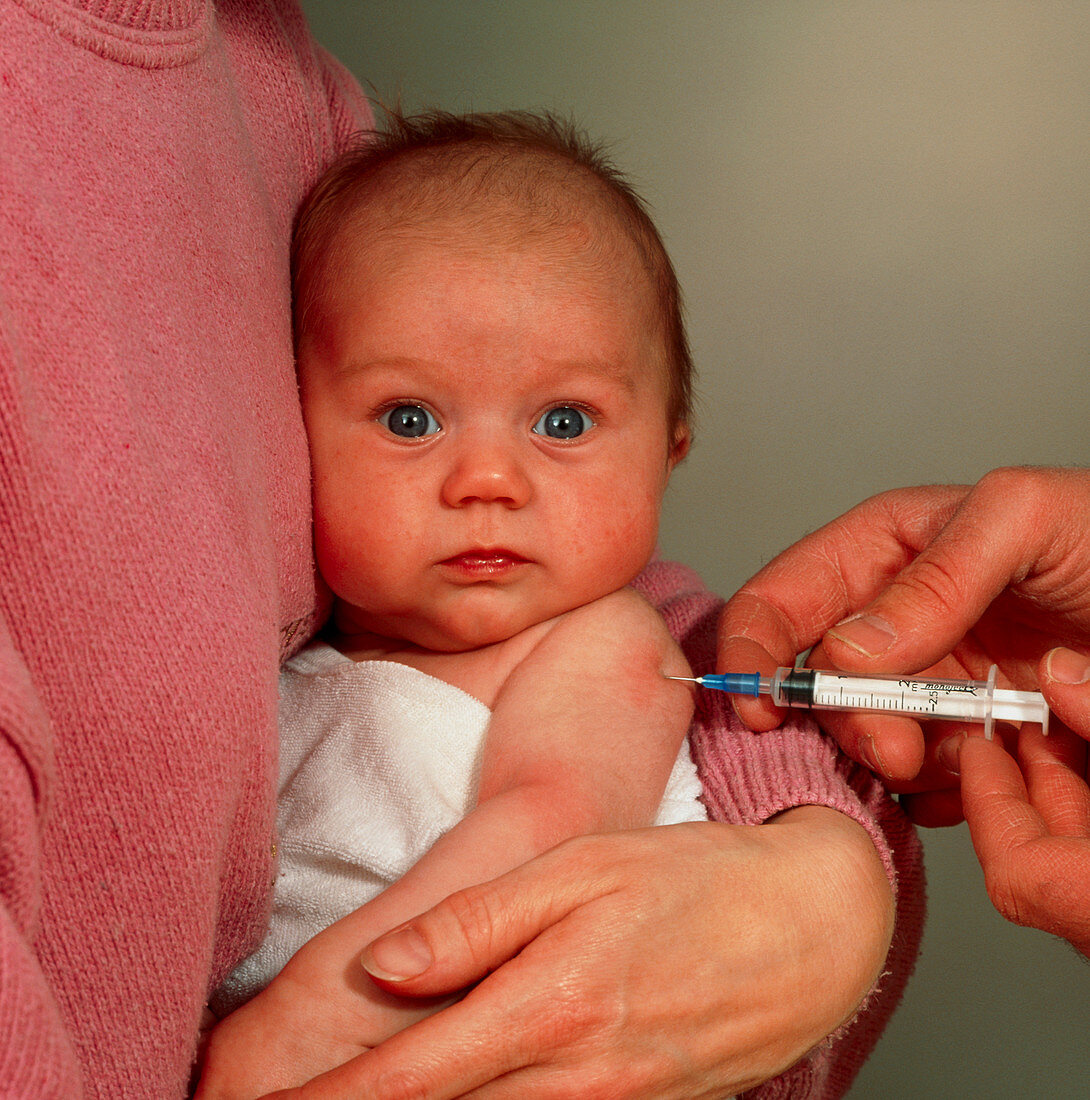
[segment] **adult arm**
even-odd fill
[[[47,731],[48,724],[26,668],[11,641],[4,619],[0,614],[0,1035],[0,1079],[11,1094],[34,1100],[76,1098],[82,1095],[77,1060],[56,1004],[32,947],[40,912],[40,841],[50,766]]]
[[[26,598],[26,581],[18,566],[27,559],[28,547],[14,542],[23,525],[16,522],[34,493],[27,456],[28,436],[20,361],[10,343],[7,331],[0,325],[0,1037],[0,1082],[13,1094],[38,1100],[82,1097],[78,1060],[52,991],[33,949],[41,908],[41,842],[53,765],[53,745],[49,720],[24,659],[14,641],[11,626],[20,620],[20,601]],[[4,315],[5,301],[0,296],[0,316]]]
[[[783,1072],[853,1013],[857,991],[873,983],[880,961],[863,974],[855,968],[860,953],[844,947],[855,938],[871,940],[867,958],[882,960],[889,935],[888,919],[871,929],[860,916],[888,906],[888,887],[871,843],[848,818],[823,807],[802,807],[763,827],[697,823],[573,840],[492,883],[459,893],[375,946],[364,960],[386,988],[424,996],[473,982],[498,965],[460,1002],[293,1095],[309,1097],[372,1094],[395,1098],[567,1096],[717,1098],[741,1092]],[[754,1096],[841,1096],[850,1076],[838,1081],[808,1065]],[[850,900],[856,916],[849,938],[829,895]],[[815,987],[817,973],[832,979],[835,994]],[[798,1007],[816,991],[818,1002]],[[419,975],[391,981],[415,968]]]

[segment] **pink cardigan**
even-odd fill
[[[291,217],[303,193],[369,112],[358,86],[313,43],[291,0],[12,0],[0,6],[0,823],[0,1094],[36,1098],[184,1096],[205,995],[261,938],[272,873],[277,664],[312,632],[318,614],[310,542],[307,454],[292,368],[287,255]],[[748,821],[801,799],[841,806],[870,828],[902,895],[918,906],[917,849],[891,805],[810,734],[712,740],[702,725],[694,740],[717,815]],[[847,1081],[885,1017],[878,1000],[859,1025],[865,1043],[816,1060],[817,1085],[791,1095],[835,1095],[825,1084]],[[710,597],[667,603],[667,614],[682,632]],[[660,597],[676,596],[681,574],[659,565],[646,582]],[[895,982],[905,977],[918,929],[908,920]]]

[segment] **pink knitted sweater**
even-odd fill
[[[291,0],[41,0],[0,3],[0,1095],[36,1098],[184,1096],[205,995],[262,936],[272,872],[277,664],[312,632],[317,615],[310,542],[307,454],[292,369],[287,255],[291,218],[302,195],[368,112],[359,88],[313,42]],[[899,886],[903,918],[890,981],[848,1034],[760,1095],[835,1095],[862,1060],[909,968],[919,934],[919,863],[912,835],[880,789],[840,763],[812,731],[712,739],[717,713],[698,723],[694,746],[716,817],[753,822],[798,801],[835,805],[867,825]],[[714,602],[677,569],[657,564],[644,580],[678,632],[706,650]]]

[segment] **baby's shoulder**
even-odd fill
[[[594,636],[601,635],[606,638],[633,636],[640,638],[657,639],[669,637],[665,622],[658,610],[633,588],[625,587],[565,613],[554,620],[551,633],[559,631],[566,633],[589,632]]]
[[[658,611],[632,588],[625,588],[569,611],[552,621],[547,632],[541,636],[528,658],[534,662],[545,662],[571,670],[595,668],[659,669],[680,667],[681,657],[664,621]]]

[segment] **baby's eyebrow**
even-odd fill
[[[620,386],[630,393],[635,392],[640,374],[643,368],[634,369],[632,365],[613,360],[593,358],[574,361],[565,360],[555,364],[555,370],[562,378],[576,383],[583,377],[596,380],[602,378]]]
[[[332,368],[337,378],[350,378],[365,373],[376,373],[382,370],[400,374],[409,373],[425,373],[429,367],[426,361],[405,356],[375,358],[355,357],[337,363]]]

